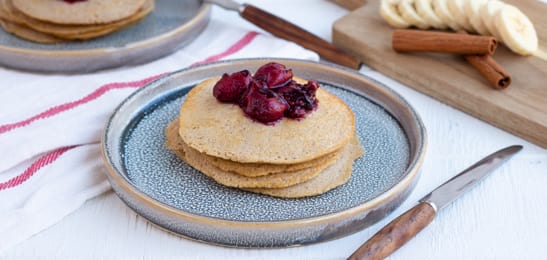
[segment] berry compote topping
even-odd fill
[[[247,70],[242,70],[244,71],[237,72],[230,75],[224,73],[222,77],[215,85],[213,89],[213,94],[218,100],[222,102],[233,103],[237,103],[248,89],[250,83],[252,79],[250,72]]]
[[[283,97],[289,105],[289,109],[285,111],[285,116],[291,118],[303,118],[307,112],[312,110],[317,107],[317,100],[315,96],[315,93],[319,86],[316,81],[310,81],[305,85],[298,84],[294,81],[291,81],[290,83],[278,89],[277,93]]]
[[[287,102],[276,93],[267,87],[264,82],[258,81],[253,81],[250,85],[249,91],[240,102],[240,105],[246,114],[252,118],[263,123],[275,122],[283,117],[288,108]]]
[[[225,73],[222,77],[215,85],[213,89],[213,95],[221,102],[237,104],[241,107],[245,114],[257,121],[267,124],[273,123],[284,117],[295,119],[300,119],[316,109],[318,104],[315,94],[320,85],[315,81],[309,81],[305,84],[300,84],[292,79],[293,75],[292,70],[279,63],[269,63],[260,67],[251,78],[250,71],[244,70],[229,75]]]
[[[259,68],[255,73],[253,77],[258,80],[265,81],[268,85],[268,87],[273,88],[279,87],[284,85],[292,80],[293,74],[291,69],[287,69],[284,65],[277,63],[272,62],[264,65]]]

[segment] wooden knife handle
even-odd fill
[[[278,37],[294,42],[308,49],[315,51],[323,58],[329,61],[354,69],[359,69],[361,62],[354,57],[347,54],[330,43],[295,25],[285,20],[263,10],[252,5],[246,5],[240,15],[247,20]]]
[[[402,246],[428,225],[435,217],[436,211],[429,203],[422,202],[395,219],[379,231],[371,238],[354,252],[348,259],[352,260],[363,259],[383,259]]]

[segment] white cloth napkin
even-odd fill
[[[225,59],[252,57],[282,57],[318,60],[317,55],[292,43],[255,32],[227,26],[218,21],[212,20],[204,32],[191,43],[172,55],[144,65],[120,68],[82,75],[36,74],[0,68],[0,254],[7,249],[52,225],[80,207],[86,200],[109,190],[110,186],[104,174],[99,142],[106,120],[116,106],[131,93],[162,74],[195,64]]]

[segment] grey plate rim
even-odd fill
[[[73,50],[44,50],[24,48],[20,48],[12,46],[0,45],[0,64],[7,67],[25,70],[47,72],[87,72],[124,65],[143,63],[161,57],[167,54],[176,47],[169,46],[155,55],[131,63],[115,62],[120,59],[137,57],[148,50],[159,47],[167,47],[164,45],[173,45],[180,46],[189,41],[204,29],[208,22],[212,6],[207,3],[202,3],[197,13],[188,21],[175,29],[151,38],[131,43],[121,47],[107,47],[91,49]],[[106,59],[98,65],[86,67],[86,63],[96,61],[92,59]],[[124,52],[114,60],[108,60],[107,58],[116,52]],[[51,65],[54,61],[59,64],[72,63],[59,68]],[[33,62],[26,62],[23,58],[31,59]]]
[[[359,73],[337,65],[324,62],[316,62],[293,59],[265,58],[242,59],[228,60],[194,66],[170,73],[138,90],[125,99],[116,109],[107,122],[102,139],[102,154],[107,170],[107,176],[116,194],[129,206],[141,215],[146,209],[151,209],[167,219],[222,229],[239,230],[251,230],[259,228],[263,231],[280,231],[303,227],[314,227],[344,223],[340,228],[344,232],[333,232],[316,240],[300,243],[290,243],[280,246],[291,246],[326,241],[353,233],[371,225],[386,216],[402,203],[413,189],[419,179],[419,170],[424,159],[427,146],[427,136],[425,127],[421,119],[412,106],[400,95],[377,81]],[[137,96],[148,90],[161,85],[178,76],[197,71],[205,71],[211,68],[249,63],[263,63],[272,61],[283,63],[292,68],[297,67],[320,70],[326,73],[335,73],[338,78],[347,78],[348,82],[355,80],[367,83],[379,92],[372,96],[358,89],[349,88],[348,90],[363,94],[378,104],[384,107],[378,97],[386,95],[400,103],[404,111],[397,116],[407,116],[412,118],[412,122],[406,122],[415,129],[413,133],[415,139],[409,136],[407,126],[402,126],[410,143],[410,162],[403,179],[386,191],[373,199],[355,207],[338,212],[320,216],[300,219],[277,221],[236,221],[197,215],[179,210],[154,199],[139,191],[115,165],[110,153],[117,152],[112,150],[112,125],[119,111]],[[190,235],[175,231],[159,223],[155,223],[150,217],[144,216],[155,224],[176,234],[202,241]],[[221,241],[203,241],[208,243],[226,246],[234,246]],[[340,82],[334,84],[346,89]],[[367,215],[373,215],[374,219],[367,219]],[[394,111],[387,109],[395,118]],[[253,245],[245,247],[263,247]],[[348,227],[355,227],[348,231]]]

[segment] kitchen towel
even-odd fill
[[[193,65],[227,59],[259,57],[273,57],[318,60],[318,55],[295,44],[261,33],[229,26],[213,19],[204,31],[193,42],[171,55],[143,65],[106,70],[88,74],[69,75],[53,74],[37,74],[0,68],[0,253],[61,220],[65,216],[76,210],[86,201],[110,189],[101,158],[100,139],[107,119],[119,103],[134,91],[166,73]]]

